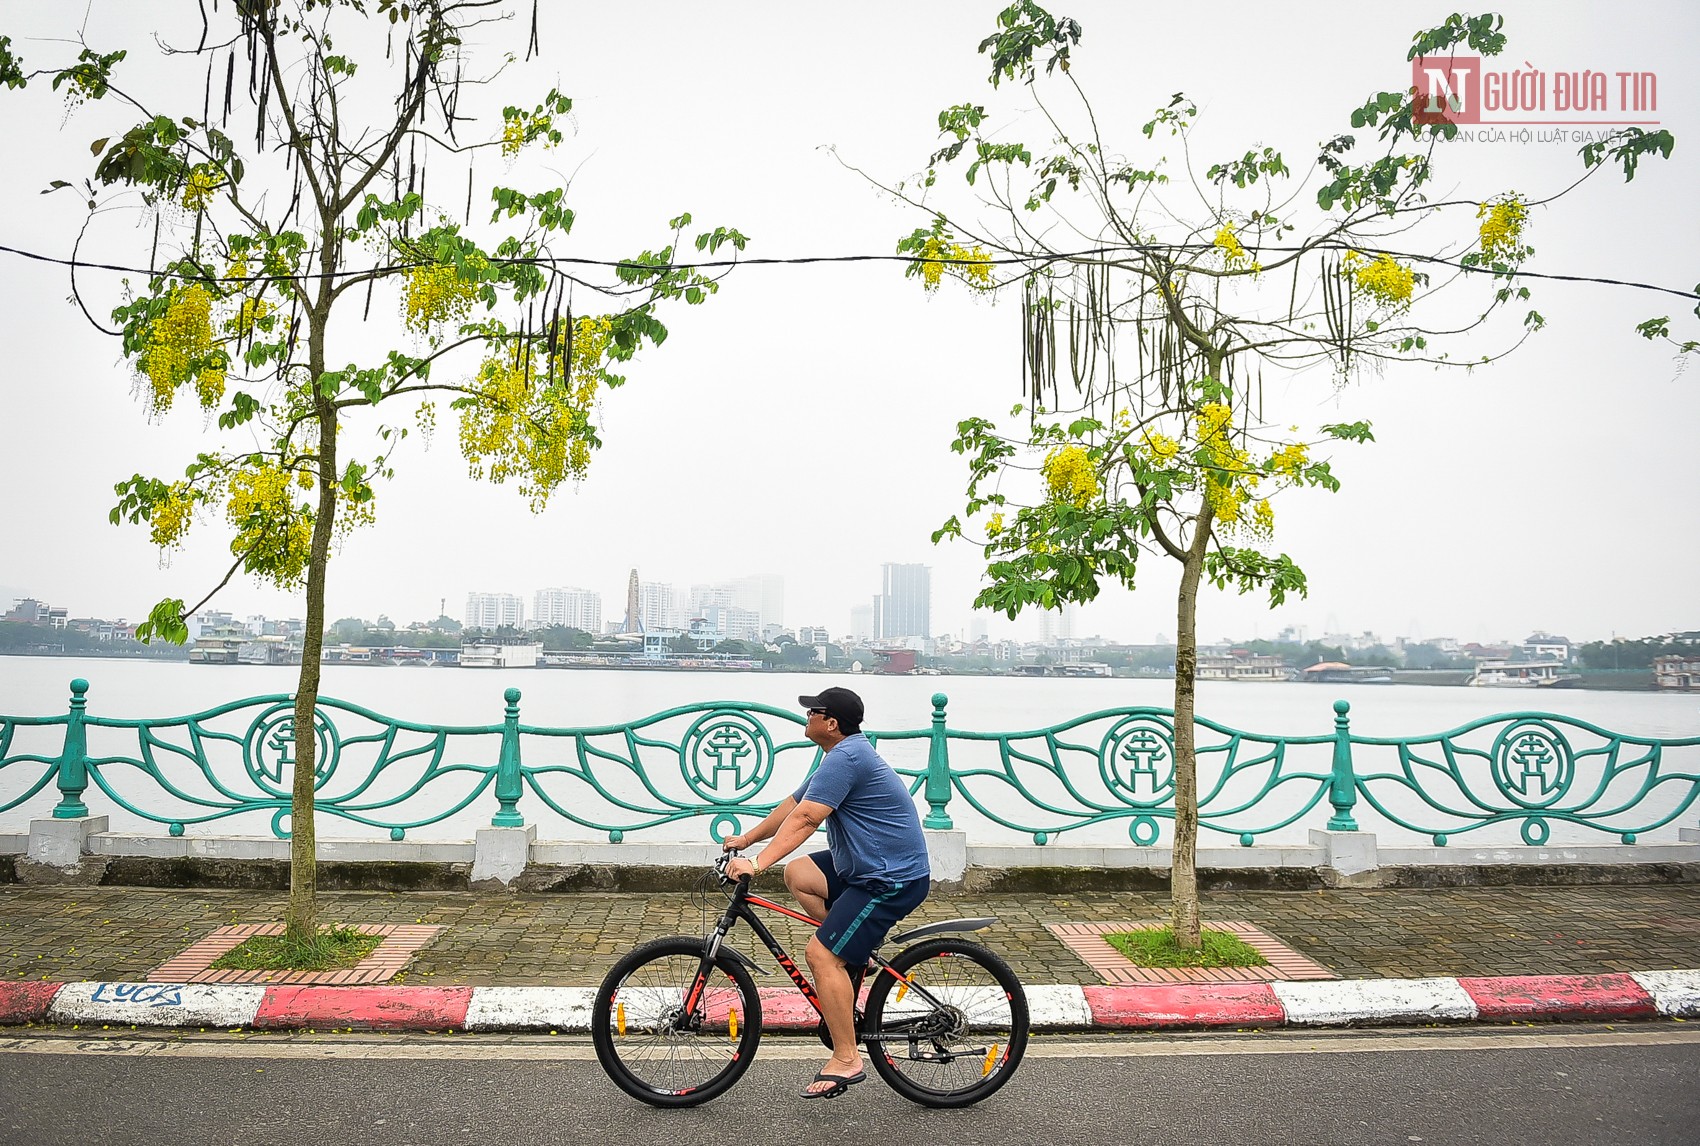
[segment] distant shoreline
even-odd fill
[[[1173,673],[1124,672],[1109,676],[1058,676],[956,669],[942,667],[912,674],[849,673],[845,670],[811,666],[739,667],[656,663],[612,665],[531,665],[538,671],[600,671],[738,674],[801,673],[878,676],[943,677],[972,677],[1051,680],[1173,680]],[[1580,679],[1567,687],[1587,691],[1647,692],[1693,695],[1655,687],[1651,671],[1619,671],[1591,672],[1583,670]],[[186,650],[183,656],[131,653],[105,653],[86,650],[68,651],[10,651],[0,652],[0,657],[50,657],[95,661],[159,662],[173,664],[190,664]],[[1396,670],[1389,685],[1449,688],[1466,687],[1469,670],[1446,669],[1442,670]],[[449,665],[411,666],[365,662],[327,662],[325,667],[353,667],[383,670],[407,667],[461,668]],[[1553,689],[1488,686],[1497,692],[1545,695]],[[1229,683],[1247,687],[1275,683],[1308,683],[1300,681],[1223,681],[1199,680],[1200,684]],[[208,667],[296,667],[291,665],[249,666],[235,665]]]

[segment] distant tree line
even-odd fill
[[[1644,638],[1637,640],[1594,641],[1580,646],[1574,651],[1582,667],[1594,670],[1651,670],[1654,658],[1665,655],[1700,656],[1700,647],[1660,638]]]
[[[0,624],[0,653],[63,653],[69,655],[96,653],[103,656],[128,656],[180,661],[188,659],[188,649],[182,646],[156,643],[148,646],[138,641],[101,641],[91,634],[72,628],[58,628],[45,624],[9,621]]]

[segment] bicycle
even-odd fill
[[[822,1009],[813,987],[753,909],[759,907],[819,927],[819,920],[751,892],[747,874],[733,884],[724,875],[730,852],[714,864],[722,887],[733,886],[726,910],[705,937],[675,936],[644,943],[624,956],[605,977],[595,997],[590,1029],[598,1060],[613,1082],[631,1097],[659,1107],[689,1107],[712,1100],[731,1088],[751,1065],[760,1040],[763,1008],[751,972],[766,972],[726,940],[740,919],[748,924],[818,1015]],[[853,977],[858,998],[865,973],[873,972],[864,1007],[856,1012],[858,1042],[865,1045],[874,1071],[900,1095],[926,1107],[953,1108],[975,1104],[1002,1088],[1020,1064],[1028,1041],[1028,1007],[1022,983],[1006,962],[986,946],[948,933],[978,931],[997,922],[995,917],[948,920],[913,928],[888,941],[906,945],[889,961],[877,952]],[[830,1048],[823,1016],[817,1032]]]

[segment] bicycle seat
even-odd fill
[[[904,932],[890,938],[888,942],[898,944],[905,944],[913,940],[932,935],[949,932],[978,931],[999,922],[998,917],[973,917],[952,919],[924,925]]]

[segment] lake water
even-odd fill
[[[946,693],[951,730],[1003,732],[1043,728],[1108,708],[1170,705],[1173,682],[1157,679],[1032,679],[969,677],[837,677],[815,674],[575,670],[491,670],[326,666],[321,692],[400,720],[437,725],[498,725],[507,686],[521,689],[521,722],[527,726],[580,727],[635,720],[677,706],[718,702],[759,702],[794,711],[797,696],[841,680],[862,693],[871,729],[923,729],[930,722],[932,693]],[[1252,733],[1323,736],[1333,731],[1332,701],[1349,700],[1353,732],[1371,737],[1437,734],[1491,714],[1540,709],[1579,719],[1620,734],[1664,738],[1700,737],[1700,695],[1613,692],[1206,682],[1198,686],[1199,716]],[[16,717],[64,714],[73,676],[89,680],[88,714],[119,718],[182,716],[248,697],[292,690],[296,669],[283,667],[211,666],[70,658],[0,657],[0,713]],[[553,791],[565,810],[581,812],[604,828],[592,830],[553,813],[528,791],[519,807],[545,840],[607,840],[606,825],[644,822],[638,809],[665,809],[667,798],[695,802],[679,782],[677,753],[667,768],[640,752],[648,769],[665,774],[650,791],[628,767],[572,756],[570,739],[526,738],[525,762],[590,767],[605,790],[596,792],[563,773]],[[1057,756],[1059,776],[1024,764],[1023,782],[1056,807],[1118,806],[1106,791],[1097,751],[1117,724],[1104,719],[1065,738],[1084,750]],[[810,752],[793,725],[768,721],[771,738],[798,747],[778,752],[761,799],[778,800],[807,768]],[[495,801],[489,792],[443,823],[408,830],[414,839],[466,839],[494,813]],[[991,775],[971,786],[989,808],[1029,828],[1054,825],[1006,787]],[[956,796],[949,811],[975,842],[1032,842],[1031,831],[1000,828]],[[1316,784],[1286,784],[1238,826],[1262,828],[1315,794]],[[399,794],[419,776],[426,754],[393,765],[370,785],[365,797]],[[230,786],[247,791],[239,743],[258,710],[248,709],[219,727],[231,735]],[[1127,843],[1129,824],[1122,820],[1066,833],[1058,842],[1077,844]],[[1299,843],[1329,818],[1326,799],[1295,822],[1259,840]],[[643,829],[633,840],[701,840],[708,821],[698,818]],[[136,734],[93,729],[90,755],[137,756]],[[266,834],[269,817],[251,815],[188,828],[189,834]],[[952,765],[997,771],[1002,765],[993,746],[952,743]],[[0,831],[21,829],[53,806],[51,788],[0,817]],[[113,815],[113,830],[162,830],[117,808],[93,785],[85,798],[96,813]],[[58,755],[62,729],[19,729],[12,750]],[[41,772],[35,765],[14,765],[0,771],[0,805],[21,794]],[[1387,844],[1426,842],[1426,838],[1385,823],[1361,802],[1357,818]],[[452,748],[443,762],[494,762],[496,739],[484,736]],[[926,741],[889,741],[881,750],[899,768],[925,765]],[[451,806],[460,775],[432,784],[411,818]],[[1330,748],[1294,749],[1285,767],[1326,774]],[[1518,827],[1506,823],[1458,837],[1460,844],[1518,843]],[[1550,843],[1615,842],[1616,837],[1562,824],[1553,826]],[[381,837],[383,831],[325,816],[321,837]],[[1700,749],[1668,752],[1660,772],[1700,773]],[[1692,791],[1691,784],[1665,783],[1643,805],[1668,810]],[[1218,808],[1268,775],[1254,766],[1224,785]],[[1355,758],[1359,771],[1397,769],[1396,755],[1359,748]],[[1599,779],[1601,758],[1577,757],[1576,790]],[[1697,822],[1692,807],[1674,823],[1642,837],[1647,842],[1676,839],[1677,828]],[[688,732],[689,719],[656,730],[657,740],[679,745]],[[606,798],[633,805],[618,816],[586,803]],[[1219,755],[1200,762],[1205,787],[1221,772]],[[1041,739],[1022,742],[1042,765],[1053,749]],[[350,783],[369,772],[370,754],[348,771]],[[144,780],[134,769],[113,769],[106,775]],[[349,727],[336,723],[345,739],[372,729]],[[1234,839],[1206,832],[1205,843],[1232,844]],[[1583,736],[1572,746],[1581,755],[1594,745]]]

